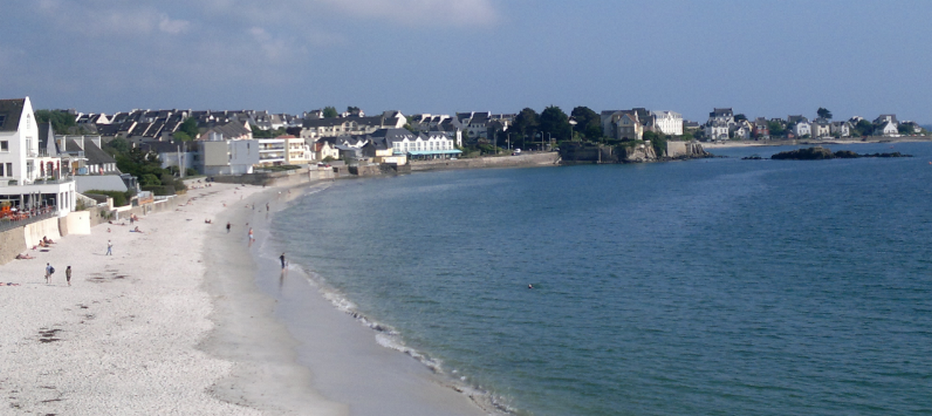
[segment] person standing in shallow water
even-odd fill
[[[281,267],[284,270],[286,266],[286,264],[285,253],[283,252],[280,257]]]

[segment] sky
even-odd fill
[[[0,22],[0,98],[30,97],[34,108],[110,113],[134,109],[257,110],[294,114],[330,106],[358,106],[369,114],[398,109],[404,114],[473,112],[516,113],[527,106],[539,112],[553,104],[568,113],[578,105],[598,111],[637,108],[679,111],[686,119],[704,122],[713,108],[729,107],[751,118],[802,114],[813,119],[821,106],[830,110],[836,120],[893,113],[901,120],[932,123],[932,0],[794,0],[290,0],[5,0]]]

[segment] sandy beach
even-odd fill
[[[103,224],[93,227],[90,235],[68,235],[45,251],[28,251],[35,259],[14,261],[0,267],[0,282],[14,284],[0,286],[4,317],[0,324],[0,389],[12,414],[119,414],[316,415],[435,414],[468,415],[486,414],[468,397],[445,386],[427,368],[405,354],[378,346],[375,333],[330,305],[298,271],[282,273],[275,257],[262,258],[259,246],[269,243],[265,202],[272,212],[287,205],[278,188],[216,184],[211,187],[190,190],[187,195],[173,201],[175,210],[147,215],[137,223],[142,233],[131,232],[129,226]],[[281,302],[263,288],[263,278],[284,297],[311,297],[311,302]],[[47,261],[56,268],[50,285],[45,283],[44,270]],[[71,287],[65,283],[65,268],[73,268]],[[252,227],[258,241],[249,245],[248,228]],[[106,256],[108,239],[113,243],[113,256]],[[303,319],[282,319],[300,313]]]

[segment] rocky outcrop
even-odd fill
[[[585,143],[563,143],[560,148],[561,164],[638,163],[712,157],[714,156],[704,150],[699,142],[667,141],[666,154],[658,155],[656,149],[647,142],[630,142],[615,146]]]
[[[910,155],[906,155],[899,152],[887,153],[859,154],[849,150],[842,150],[835,152],[820,146],[777,153],[770,157],[774,160],[820,160],[842,158],[883,157],[913,157]]]

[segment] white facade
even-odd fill
[[[683,124],[684,124],[682,115],[678,113],[670,111],[652,111],[651,113],[655,118],[654,122],[657,129],[664,134],[668,135],[679,136],[683,135]]]
[[[74,210],[76,200],[74,179],[63,175],[61,158],[55,155],[50,156],[47,147],[41,147],[39,141],[39,130],[29,96],[22,99],[0,100],[0,204],[24,211],[41,212],[54,212],[60,217]]]
[[[899,137],[899,132],[898,127],[896,123],[892,121],[885,121],[880,127],[875,130],[874,135],[880,136],[893,137]]]
[[[423,153],[428,152],[438,152],[455,150],[454,141],[442,134],[437,134],[433,133],[427,136],[417,135],[412,139],[406,138],[400,141],[396,141],[392,143],[393,154]]]
[[[831,127],[829,123],[815,122],[811,124],[810,129],[813,137],[827,137],[831,136]]]
[[[850,137],[850,131],[852,126],[850,122],[844,121],[840,121],[831,123],[830,128],[830,133],[839,137]]]
[[[285,137],[286,156],[285,164],[294,165],[300,165],[307,164],[314,160],[314,154],[311,150],[310,147],[304,139],[293,137]]]
[[[729,140],[729,126],[725,124],[714,124],[705,126],[704,132],[709,141]]]
[[[284,139],[278,138],[264,138],[262,139],[258,139],[259,147],[259,165],[281,165],[285,163],[286,157],[286,144]]]
[[[811,126],[809,122],[804,121],[800,121],[793,126],[793,133],[798,137],[802,137],[807,135],[811,135]]]

